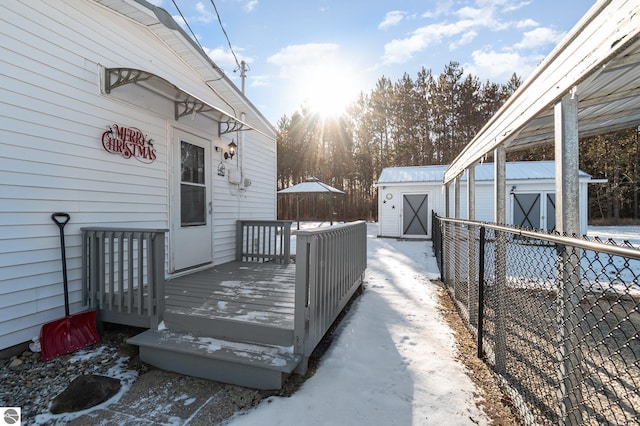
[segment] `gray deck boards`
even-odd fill
[[[165,307],[166,311],[211,318],[220,318],[293,328],[295,276],[295,264],[250,263],[231,262],[202,271],[168,280],[165,287]]]

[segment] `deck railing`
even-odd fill
[[[271,262],[287,264],[291,261],[290,245],[291,221],[277,221],[237,220],[236,245],[236,260],[248,262]]]
[[[104,228],[93,227],[82,229],[82,278],[85,301],[91,308],[99,311],[99,320],[141,327],[156,328],[161,320],[164,305],[164,293],[165,277],[164,273],[165,257],[165,230],[148,229]]]
[[[308,231],[297,231],[296,236],[296,282],[294,332],[294,352],[303,355],[303,360],[296,372],[304,375],[308,366],[308,358],[356,291],[362,284],[367,262],[366,222],[361,221],[324,229]]]

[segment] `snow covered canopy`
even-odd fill
[[[346,196],[345,192],[340,190],[320,181],[318,178],[310,177],[303,182],[282,190],[278,191],[278,194],[289,195],[295,195],[297,198],[296,209],[296,213],[298,225],[298,230],[300,221],[299,214],[299,205],[301,197],[308,194],[315,195],[329,194],[329,220],[332,225],[333,223],[333,201],[334,195],[339,195]],[[345,223],[346,221],[346,203],[343,203],[345,212]]]
[[[313,177],[309,177],[306,181],[285,189],[278,191],[279,194],[294,194],[317,193],[329,193],[340,194],[344,195],[345,192],[331,186],[322,182],[317,178]]]
[[[592,136],[640,125],[640,109],[638,105],[640,93],[640,28],[637,21],[640,11],[640,3],[636,1],[620,0],[599,0],[482,129],[450,165],[445,174],[444,183],[450,182],[471,166],[481,161],[489,153],[502,144],[508,152],[551,143],[555,140],[554,107],[566,95],[570,93],[578,99],[578,127],[579,137]]]

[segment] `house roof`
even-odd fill
[[[232,118],[232,122],[241,124],[275,139],[276,132],[274,127],[228,77],[211,59],[193,39],[180,27],[167,11],[144,0],[94,0],[104,6],[144,26],[157,37],[162,40],[187,64],[201,76],[201,81],[192,82],[198,86],[197,92],[208,95],[200,100],[195,98],[196,91],[185,87],[178,87],[180,99],[185,98],[194,99],[209,108],[207,110]],[[155,86],[150,89],[167,86],[155,84],[166,78],[155,70],[134,70],[145,72],[155,78],[155,82],[150,80],[141,80],[134,83],[144,86],[145,82]],[[129,64],[119,64],[124,70]],[[162,94],[172,92],[164,90]]]
[[[313,177],[306,180],[306,181],[285,189],[278,191],[278,194],[288,194],[311,193],[325,193],[346,194],[342,191],[322,182],[318,179]]]
[[[640,25],[636,22],[640,12],[640,2],[624,0],[599,0],[506,102],[502,107],[468,144],[451,164],[445,174],[445,181],[450,181],[499,146],[503,144],[508,152],[554,142],[554,106],[566,95],[571,94],[578,97],[578,127],[579,137],[591,136],[640,125],[640,110],[638,106],[640,71]]]
[[[448,166],[444,165],[431,165],[429,166],[395,167],[383,169],[377,184],[408,183],[443,182],[445,173]],[[508,162],[506,165],[506,179],[511,180],[525,180],[534,179],[539,180],[546,179],[555,180],[555,161],[523,161],[521,162]],[[493,181],[494,177],[494,163],[484,163],[476,166],[475,171],[475,181]],[[579,171],[579,179],[589,179],[592,177],[587,172]],[[461,178],[466,181],[466,174]]]

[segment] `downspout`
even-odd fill
[[[240,176],[241,181],[239,185],[240,189],[246,189],[245,184],[244,168],[245,150],[244,141],[245,143],[244,131],[240,131],[238,134],[238,151],[240,156],[239,160]],[[240,115],[242,122],[245,122],[246,114],[242,111]]]

